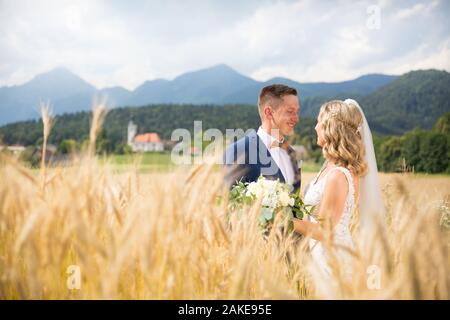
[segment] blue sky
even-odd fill
[[[0,0],[0,87],[24,83],[37,74],[59,66],[65,66],[99,88],[118,85],[133,89],[144,81],[159,78],[171,79],[182,73],[224,63],[257,80],[266,80],[277,75],[303,82],[348,80],[367,73],[400,74],[411,70],[431,68],[450,70],[450,0],[411,1],[376,0],[370,1],[181,1],[122,1]]]

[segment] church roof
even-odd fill
[[[145,134],[140,134],[135,136],[134,142],[139,143],[157,143],[162,142],[158,133],[143,133]]]

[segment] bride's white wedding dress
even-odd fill
[[[313,239],[309,240],[313,264],[312,274],[315,280],[317,290],[322,293],[321,296],[333,298],[338,297],[330,266],[330,257],[336,257],[341,268],[341,275],[350,280],[352,276],[351,252],[355,247],[350,231],[349,225],[356,206],[355,189],[352,175],[348,169],[341,167],[333,167],[325,176],[321,177],[320,173],[310,185],[305,195],[304,202],[309,205],[320,206],[326,186],[328,176],[335,170],[341,171],[347,178],[349,190],[341,217],[334,229],[333,244],[331,250],[321,242]],[[366,175],[359,178],[358,202],[359,220],[359,236],[356,240],[359,249],[370,243],[371,239],[370,235],[376,231],[374,225],[382,226],[384,209],[381,191],[379,184],[377,165],[371,132],[366,118],[363,111],[357,102],[351,99],[347,99],[343,102],[356,106],[361,113],[363,122],[358,129],[361,135],[365,151],[364,159],[369,167]],[[310,221],[317,223],[315,218],[307,216]]]
[[[336,170],[340,171],[346,176],[348,183],[348,193],[342,214],[334,229],[333,242],[333,251],[342,268],[345,277],[351,277],[351,263],[349,250],[354,249],[354,243],[352,239],[349,227],[352,215],[356,206],[355,201],[355,189],[352,175],[348,169],[343,167],[334,167],[329,170],[326,175],[317,180],[320,175],[320,172],[310,185],[305,195],[304,200],[305,204],[319,207],[323,196],[328,176]],[[319,241],[314,239],[309,239],[309,245],[313,261],[315,266],[324,278],[328,278],[332,275],[329,265],[329,254],[323,244]],[[317,220],[313,217],[307,215],[307,219],[312,222],[317,223]]]

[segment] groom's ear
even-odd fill
[[[270,118],[268,119],[272,118],[272,111],[269,105],[268,104],[263,107],[263,112],[266,118]]]

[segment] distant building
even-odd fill
[[[21,153],[26,149],[25,146],[21,145],[17,145],[5,146],[0,145],[0,151],[5,150],[6,150],[10,152],[15,155],[19,155]]]
[[[137,126],[130,120],[128,127],[128,137],[127,142],[131,147],[133,152],[139,152],[137,151],[146,152],[156,152],[164,150],[164,144],[160,137],[158,133],[150,132],[152,133],[137,134]]]

